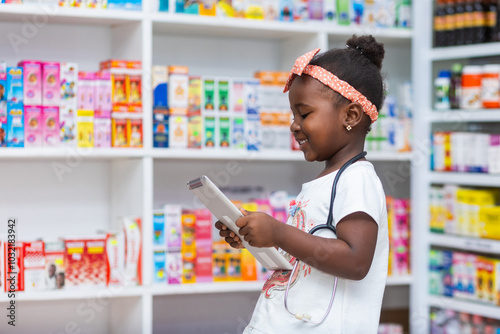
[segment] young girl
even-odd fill
[[[333,224],[336,228],[336,234],[323,228],[312,235],[308,233],[313,227],[326,223],[329,213],[333,181],[340,168],[349,160],[363,151],[365,138],[383,103],[383,84],[380,72],[385,48],[371,36],[354,36],[347,41],[346,49],[333,49],[319,55],[317,49],[297,59],[284,91],[289,91],[289,100],[293,115],[291,129],[307,161],[325,161],[325,168],[315,179],[302,185],[301,193],[290,204],[288,221],[285,225],[265,213],[242,211],[244,216],[236,221],[240,234],[250,245],[258,247],[278,247],[292,264],[299,261],[296,271],[275,271],[265,284],[251,320],[244,333],[345,333],[362,334],[377,333],[381,305],[388,268],[388,234],[385,195],[380,181],[371,163],[362,158],[345,169],[338,181],[333,209]],[[218,221],[219,234],[234,248],[242,247],[239,238]],[[334,294],[335,276],[338,280]],[[332,297],[334,303],[329,307]]]

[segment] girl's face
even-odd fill
[[[333,91],[327,91],[321,82],[306,75],[295,77],[289,92],[289,99],[294,119],[290,127],[290,129],[304,154],[306,161],[327,161],[347,145],[348,141],[342,118],[343,112],[334,106]]]

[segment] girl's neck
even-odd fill
[[[340,169],[344,164],[352,158],[359,154],[363,152],[364,145],[356,145],[356,146],[348,148],[347,147],[337,152],[335,155],[325,162],[325,167],[318,177],[321,177],[328,174]],[[357,161],[367,161],[364,157]]]

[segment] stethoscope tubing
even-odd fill
[[[323,316],[319,321],[312,321],[311,316],[307,314],[297,313],[292,313],[288,307],[288,298],[290,286],[300,260],[297,258],[287,282],[284,298],[284,306],[288,313],[289,313],[297,319],[316,325],[323,323],[329,314],[331,310],[335,297],[338,279],[336,275],[334,281],[332,295],[327,310]],[[336,193],[336,188],[341,174],[353,163],[366,156],[367,152],[364,151],[347,161],[338,171],[333,183],[332,188],[329,212],[326,224],[318,225],[312,228],[308,233],[312,235],[320,229],[330,229],[336,236],[336,229],[333,223],[333,206]]]

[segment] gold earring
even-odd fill
[[[347,131],[349,131],[353,128],[349,125],[346,127]]]

